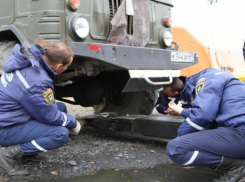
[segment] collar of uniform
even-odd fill
[[[40,67],[39,61],[40,60],[38,60],[33,56],[29,50],[29,48],[25,46],[22,46],[20,50],[20,52],[24,55],[22,56],[26,56],[24,58],[25,62],[27,59],[31,64],[31,66],[35,68],[38,72]]]
[[[185,100],[191,101],[191,97],[192,97],[195,90],[195,85],[192,84],[188,82],[188,81],[187,79],[184,87],[180,94],[180,97],[181,99],[187,101]]]
[[[53,80],[57,75],[57,73],[49,66],[45,60],[44,61],[43,55],[45,52],[45,51],[41,46],[37,44],[33,44],[30,49],[30,52],[34,55],[36,59],[38,59],[40,63],[43,67],[48,73]]]

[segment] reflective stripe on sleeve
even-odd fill
[[[37,144],[35,140],[32,140],[31,142],[37,149],[41,151],[46,152],[48,150],[46,150],[39,145]]]
[[[176,98],[174,97],[168,97],[169,100],[174,100],[172,99],[176,100]]]
[[[26,88],[26,89],[30,88],[29,84],[27,83],[25,79],[21,74],[19,71],[20,70],[16,70],[15,72],[18,77],[22,83],[23,83]]]
[[[157,104],[156,107],[157,108],[160,104]]]
[[[193,162],[197,157],[199,153],[199,151],[195,151],[189,161],[183,164],[184,165],[189,165],[193,163]]]
[[[63,123],[62,126],[66,126],[67,122],[67,118],[66,114],[62,112],[62,113],[64,117]]]
[[[188,101],[181,100],[179,101],[183,104],[188,104]]]
[[[189,119],[191,118],[187,118],[186,120],[188,123],[190,125],[198,130],[203,130],[206,129],[196,124]]]
[[[215,75],[218,75],[226,73],[227,72],[219,72],[215,73]]]
[[[1,77],[1,81],[4,87],[8,86],[7,85],[7,83],[4,77],[5,77],[5,75],[4,73]]]

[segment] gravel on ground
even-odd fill
[[[165,143],[132,139],[127,136],[123,137],[123,134],[108,135],[104,133],[97,132],[97,130],[91,126],[87,126],[76,136],[70,136],[67,143],[63,147],[43,153],[41,153],[37,156],[29,159],[21,160],[24,167],[28,169],[30,173],[30,175],[23,177],[8,177],[3,169],[0,168],[0,181],[53,181],[56,179],[66,179],[78,177],[86,175],[93,175],[102,170],[115,169],[115,170],[130,169],[139,169],[150,168],[162,164],[170,163],[170,162],[165,153],[165,149],[166,143]],[[93,108],[83,108],[80,106],[75,106],[67,104],[69,113],[77,117],[93,114]]]

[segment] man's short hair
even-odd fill
[[[178,78],[174,79],[172,83],[168,85],[164,86],[166,87],[170,87],[172,92],[178,91],[178,92],[182,91],[182,90],[184,86],[184,84],[182,80]]]
[[[50,62],[50,64],[55,64],[62,63],[64,65],[68,64],[72,57],[74,57],[74,53],[71,49],[70,47],[63,43],[51,43],[44,46],[45,52],[45,54],[44,54],[48,59]]]

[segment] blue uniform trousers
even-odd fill
[[[31,120],[24,124],[15,125],[4,128],[0,128],[0,145],[5,146],[9,146],[19,144],[26,155],[37,154],[35,153],[43,152],[57,148],[62,146],[67,142],[68,138],[69,132],[67,128],[62,126],[53,126],[44,124],[34,120]],[[65,104],[61,103],[57,103],[59,110],[63,112],[67,112],[67,110]]]
[[[216,166],[220,163],[223,156],[234,158],[241,158],[245,159],[245,129],[222,127],[218,127],[220,128],[200,131],[184,135],[176,138],[170,141],[167,146],[167,153],[170,159],[175,162],[184,165],[199,166],[212,167]]]

